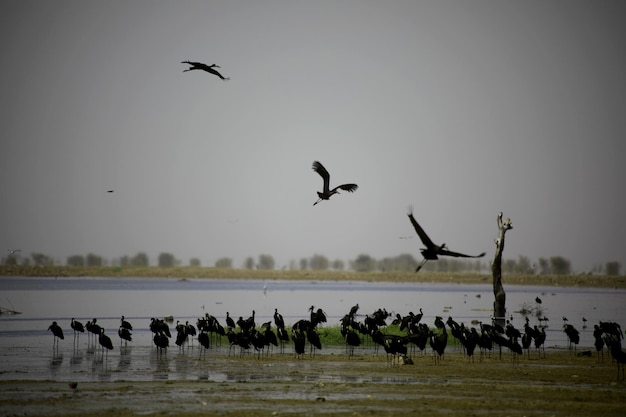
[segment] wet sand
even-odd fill
[[[0,381],[0,414],[7,416],[79,415],[85,416],[178,415],[270,416],[275,415],[344,416],[351,415],[434,415],[457,416],[480,415],[514,415],[622,416],[626,399],[626,382],[616,380],[616,365],[605,355],[603,363],[595,357],[578,356],[562,350],[548,350],[545,358],[539,358],[531,352],[531,358],[523,357],[513,364],[510,352],[503,352],[503,359],[498,358],[497,351],[480,361],[478,355],[473,364],[452,346],[438,366],[430,353],[413,355],[415,365],[389,365],[384,353],[363,353],[351,358],[341,353],[320,355],[298,359],[291,354],[276,354],[259,358],[252,354],[234,357],[210,351],[201,359],[196,354],[178,355],[173,351],[158,360],[171,364],[176,361],[192,370],[189,379],[159,379],[159,370],[153,371],[154,380],[125,380],[126,374],[113,371],[109,380],[79,382],[76,389],[69,388],[68,381],[17,379]]]

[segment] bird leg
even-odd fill
[[[427,260],[425,257],[420,264],[418,266],[415,271],[416,272],[418,272],[423,266],[427,261]]]

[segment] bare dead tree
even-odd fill
[[[503,221],[503,214],[501,211],[497,217],[497,221],[499,232],[498,238],[495,240],[496,250],[494,258],[491,265],[493,279],[494,305],[494,316],[498,324],[504,325],[506,313],[506,295],[502,283],[502,270],[501,266],[505,240],[505,235],[506,231],[513,228],[511,221],[508,217]]]

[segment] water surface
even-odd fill
[[[393,315],[423,310],[423,321],[432,326],[435,316],[450,317],[470,327],[479,321],[490,322],[493,298],[491,285],[434,284],[422,283],[385,283],[350,281],[308,281],[134,278],[55,278],[1,277],[0,282],[0,306],[13,308],[23,314],[0,316],[0,379],[143,379],[228,379],[227,375],[199,375],[192,365],[199,355],[198,346],[181,353],[171,340],[170,352],[164,357],[158,357],[152,345],[152,335],[148,328],[151,317],[173,316],[175,321],[195,323],[197,319],[208,313],[218,318],[224,326],[226,311],[235,319],[249,317],[254,309],[257,324],[272,320],[274,309],[278,307],[288,325],[309,316],[308,307],[322,308],[328,315],[328,325],[336,325],[352,306],[359,304],[360,319],[380,308],[385,309]],[[534,313],[529,316],[531,325],[538,324],[537,315],[548,318],[547,347],[564,348],[568,342],[562,330],[563,316],[581,331],[581,348],[593,346],[592,326],[599,321],[626,323],[626,290],[565,287],[506,286],[508,315],[519,329],[523,327],[524,317],[517,312],[525,307]],[[75,344],[70,322],[73,317],[83,322],[96,318],[114,342],[115,349],[102,358],[97,342],[89,344],[87,336],[83,334]],[[117,332],[121,314],[134,325],[133,342],[121,349]],[[60,341],[58,349],[52,349],[52,334],[46,330],[52,321],[57,321],[65,331],[65,340]],[[321,353],[336,353],[344,350],[324,348]],[[228,346],[208,352],[228,353]],[[368,347],[357,350],[357,354],[369,354]],[[587,329],[583,328],[583,316],[587,319]],[[541,297],[542,304],[535,303],[536,297]]]

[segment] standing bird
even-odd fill
[[[132,341],[132,335],[129,329],[122,326],[121,325],[118,329],[118,335],[120,338],[120,345],[122,342],[122,340],[126,341],[126,346],[128,341]]]
[[[58,340],[60,339],[64,339],[64,336],[62,328],[58,325],[56,321],[53,321],[51,325],[49,326],[48,330],[52,331],[53,335],[53,347],[57,346],[58,348]]]
[[[230,316],[228,311],[226,314],[226,323],[228,328],[234,329],[236,326],[234,321]]]
[[[447,250],[445,243],[441,245],[437,245],[433,243],[415,219],[411,210],[408,215],[409,218],[415,230],[426,248],[420,250],[424,258],[415,271],[417,273],[428,260],[437,260],[438,256],[445,256],[469,258],[477,258],[485,256],[485,252],[478,255],[467,255]]]
[[[71,319],[71,323],[70,325],[74,332],[74,339],[77,339],[77,336],[79,336],[79,333],[84,333],[85,329],[82,323],[73,318]],[[76,333],[79,332],[78,334]]]
[[[322,164],[318,161],[314,161],[312,165],[312,169],[320,175],[323,179],[323,192],[317,192],[319,198],[313,205],[317,204],[322,200],[329,200],[332,195],[337,194],[339,189],[350,192],[355,192],[358,188],[358,184],[343,184],[336,187],[331,190],[329,187],[329,182],[330,176],[328,172]]]
[[[285,326],[284,319],[282,315],[282,314],[279,313],[277,308],[275,308],[274,318],[274,322],[277,328],[284,328]]]
[[[222,68],[216,64],[208,65],[202,63],[196,62],[187,61],[180,62],[182,63],[191,65],[191,67],[183,71],[184,72],[195,70],[202,70],[208,72],[217,76],[221,79],[225,81],[230,80],[230,77],[224,77],[217,71],[213,68]]]
[[[564,331],[566,334],[568,338],[569,342],[569,348],[570,352],[573,348],[575,354],[576,350],[576,347],[580,341],[580,335],[577,329],[575,329],[573,325],[569,324],[564,324]]]
[[[127,321],[126,321],[124,316],[122,314],[121,318],[121,322],[120,327],[130,330],[133,330],[133,328],[131,324]]]
[[[103,356],[104,354],[105,347],[107,350],[107,357],[108,355],[108,350],[113,350],[113,345],[111,340],[108,336],[104,334],[105,330],[104,328],[100,328],[99,343],[102,346]]]
[[[201,329],[199,334],[198,336],[198,340],[200,344],[204,349],[200,349],[200,357],[204,351],[206,355],[206,351],[210,348],[210,338],[208,334],[206,333],[205,329]]]

